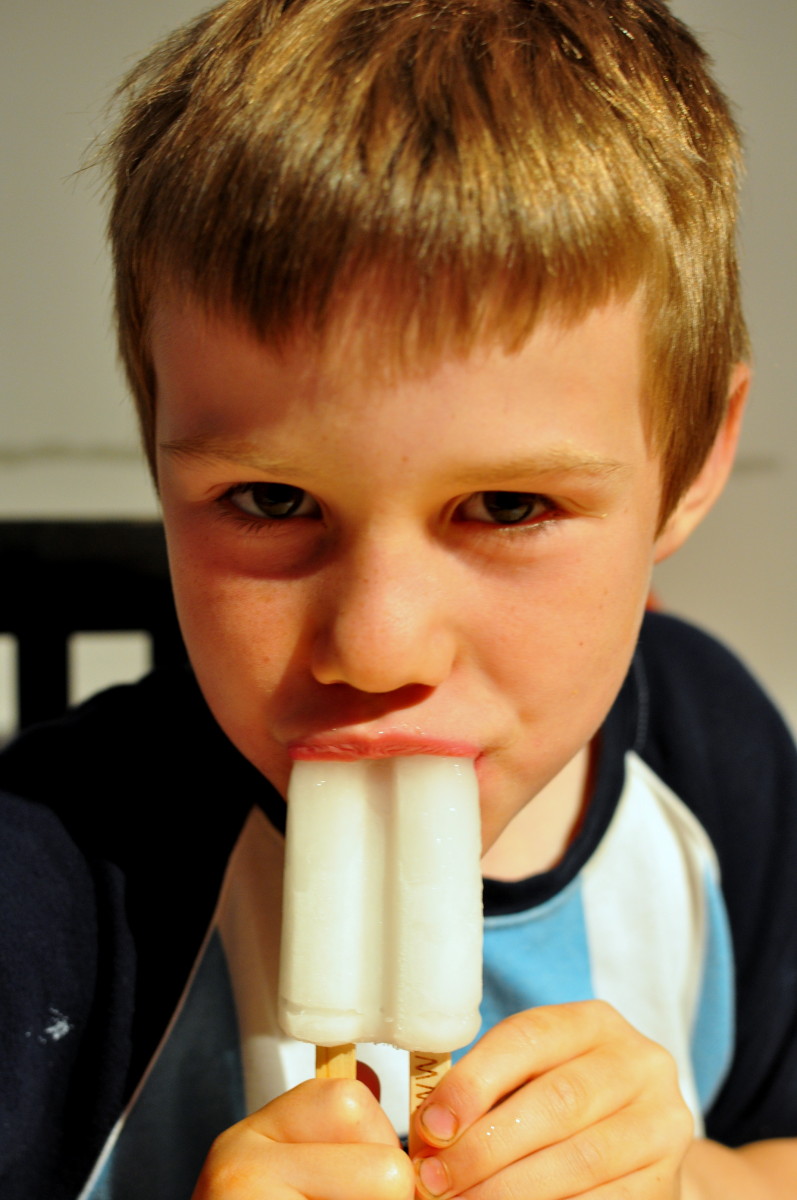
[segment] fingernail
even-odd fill
[[[424,1109],[421,1114],[421,1124],[423,1129],[434,1141],[445,1143],[449,1142],[457,1135],[458,1123],[456,1116],[451,1110],[440,1105],[431,1104]]]
[[[416,1168],[419,1180],[426,1193],[433,1197],[441,1197],[449,1191],[449,1181],[446,1169],[440,1159],[433,1157],[426,1157],[416,1160]]]

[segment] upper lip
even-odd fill
[[[464,739],[441,738],[400,730],[388,730],[365,733],[341,729],[335,729],[293,740],[287,746],[292,759],[350,760],[417,755],[427,755],[476,758],[480,751],[478,746]]]

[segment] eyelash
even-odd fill
[[[257,483],[244,483],[233,486],[224,493],[221,500],[227,509],[232,508],[243,519],[249,518],[251,522],[257,525],[280,523],[287,521],[294,517],[294,509],[302,507],[308,499],[320,513],[317,503],[302,489],[283,483]],[[277,507],[288,506],[288,511],[281,513],[249,513],[241,506],[235,503],[234,497],[252,493],[253,503],[258,504],[253,495],[259,490],[264,493],[268,491],[272,493],[271,503]],[[297,514],[305,517],[311,514]],[[276,499],[281,495],[282,499]]]
[[[473,493],[457,504],[453,511],[457,523],[481,526],[485,533],[499,531],[507,534],[536,531],[549,526],[567,515],[551,498],[539,493],[516,491],[487,490]],[[283,524],[287,525],[296,519],[317,519],[321,512],[320,508],[309,494],[292,485],[272,483],[242,483],[229,488],[217,501],[225,516],[242,524],[246,531],[259,533]],[[291,506],[282,514],[250,513],[234,501],[235,497],[253,493],[255,489],[280,493],[285,497],[281,501],[273,498],[271,504]],[[527,508],[533,510],[542,505],[542,511],[531,518],[521,517],[512,521],[482,521],[463,515],[467,507],[479,502],[487,512],[491,511],[490,497],[492,500],[492,511]],[[309,501],[316,511],[308,513],[297,512]]]
[[[552,499],[542,494],[529,492],[492,490],[474,493],[458,504],[455,512],[463,515],[467,507],[475,502],[480,503],[487,512],[496,514],[502,510],[506,511],[531,510],[524,515],[520,515],[514,520],[481,521],[462,515],[459,520],[470,521],[490,529],[507,530],[536,529],[563,514]],[[542,512],[533,513],[541,505]]]

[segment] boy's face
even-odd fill
[[[604,718],[626,673],[647,595],[654,554],[660,491],[658,464],[643,429],[641,322],[635,304],[608,306],[567,330],[542,321],[519,354],[487,348],[467,359],[451,359],[423,376],[391,380],[365,370],[359,348],[378,346],[378,328],[322,359],[299,341],[279,357],[233,322],[203,317],[197,307],[163,302],[153,324],[153,351],[158,383],[158,471],[177,603],[192,662],[211,709],[231,740],[284,793],[296,747],[324,754],[437,751],[475,754],[480,779],[485,847],[491,844],[512,817],[589,742]]]

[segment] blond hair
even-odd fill
[[[643,291],[648,355],[646,417],[663,465],[662,513],[666,514],[701,466],[724,414],[731,366],[747,353],[734,244],[740,145],[727,103],[708,72],[704,52],[661,0],[229,0],[171,36],[139,65],[123,86],[126,108],[108,150],[113,192],[110,232],[115,262],[120,350],[135,394],[147,452],[153,456],[155,383],[146,333],[153,297],[165,283],[241,319],[264,341],[278,346],[297,332],[326,338],[360,284],[381,280],[378,353],[409,364],[493,338],[510,351],[524,342],[542,312],[575,321],[594,305]]]

